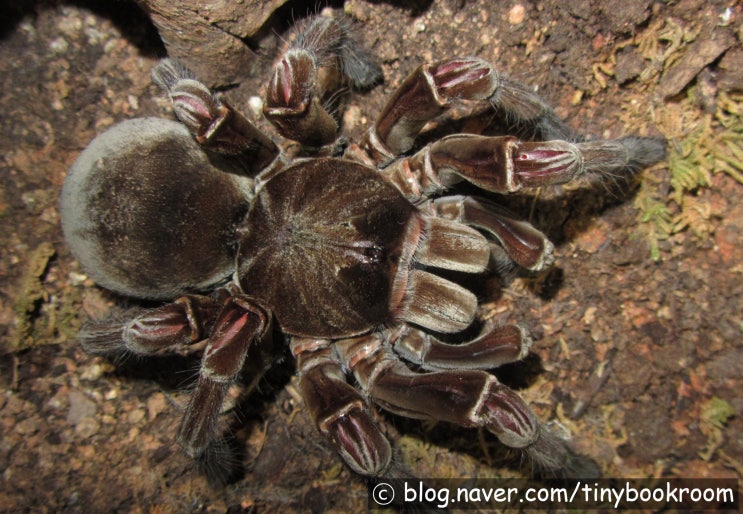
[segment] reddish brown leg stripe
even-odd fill
[[[231,381],[242,369],[251,342],[262,338],[265,334],[269,321],[269,316],[267,312],[253,303],[249,298],[236,296],[227,300],[216,322],[203,356],[202,365],[202,374],[207,376],[216,381]]]
[[[520,266],[529,270],[538,271],[552,264],[553,260],[553,245],[543,234],[527,222],[519,220],[505,209],[489,201],[461,196],[439,198],[432,203],[432,207],[438,216],[448,219],[452,219],[464,224],[486,231],[498,241],[512,260]]]
[[[150,310],[136,317],[123,327],[122,338],[127,349],[139,354],[150,354],[174,346],[191,344],[204,338],[209,333],[222,306],[220,302],[205,296],[187,295],[179,298],[174,302],[155,309]]]
[[[153,80],[170,95],[175,113],[183,124],[187,127],[199,144],[211,151],[227,155],[240,155],[248,158],[240,160],[250,174],[255,175],[272,164],[279,156],[279,149],[268,137],[264,135],[240,113],[232,108],[229,104],[215,95],[202,83],[190,78],[190,72],[170,59],[164,59],[153,71]]]
[[[469,342],[460,344],[449,344],[441,342],[431,335],[421,330],[406,328],[394,341],[394,350],[407,360],[429,370],[462,369],[493,369],[502,365],[523,359],[528,353],[532,341],[525,329],[515,325],[497,326],[488,325],[477,338]]]
[[[227,299],[215,323],[202,359],[201,372],[198,383],[191,397],[179,431],[178,439],[186,452],[195,457],[201,455],[214,439],[217,417],[229,386],[243,368],[250,345],[265,335],[270,314],[250,298],[241,295],[231,297]]]
[[[292,349],[297,352],[300,390],[311,416],[319,431],[333,442],[344,461],[357,473],[368,476],[380,475],[389,465],[391,458],[391,448],[388,441],[380,431],[370,414],[365,400],[361,393],[347,382],[341,366],[334,356],[329,340],[325,346],[318,345],[318,340],[312,341],[295,338],[292,342]],[[302,348],[309,349],[303,352]]]
[[[365,360],[358,363],[353,369],[354,374],[373,400],[387,410],[407,417],[447,421],[466,427],[484,427],[498,437],[504,444],[516,448],[526,447],[534,443],[539,435],[539,424],[533,412],[517,394],[497,381],[495,377],[483,371],[473,370],[454,370],[426,373],[415,373],[391,355],[378,352]]]

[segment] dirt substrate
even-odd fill
[[[150,71],[164,51],[153,27],[136,7],[121,1],[106,9],[82,0],[66,2],[39,1],[3,12],[0,38],[0,170],[0,339],[0,510],[10,512],[219,512],[358,511],[366,505],[367,485],[350,472],[312,427],[298,395],[289,361],[269,374],[257,395],[237,403],[239,416],[227,419],[245,465],[244,476],[226,487],[212,487],[173,443],[185,384],[190,383],[197,362],[187,359],[132,360],[121,368],[83,353],[74,338],[82,322],[123,303],[88,280],[65,246],[59,225],[58,198],[67,169],[94,136],[120,120],[142,116],[171,116],[168,103],[149,79]],[[502,291],[494,281],[481,288],[483,315],[499,322],[522,322],[535,337],[532,356],[498,374],[528,400],[541,419],[570,439],[576,450],[594,459],[607,477],[737,477],[743,473],[743,267],[741,187],[731,175],[710,164],[708,186],[681,186],[667,163],[643,173],[641,185],[625,181],[542,191],[508,203],[556,241],[556,265],[547,275],[517,279]],[[710,135],[724,133],[721,121],[743,113],[734,91],[741,81],[728,61],[740,60],[743,14],[736,2],[688,0],[672,3],[626,0],[618,10],[610,2],[549,0],[453,1],[396,3],[355,1],[334,5],[357,19],[364,42],[381,58],[385,83],[351,100],[344,118],[347,133],[356,140],[406,74],[422,62],[455,55],[478,55],[515,78],[537,87],[574,129],[603,138],[632,134],[672,137],[670,150],[680,150],[702,120],[710,120]],[[519,460],[505,454],[495,438],[476,431],[382,415],[379,420],[398,448],[398,461],[420,477],[520,476]],[[261,93],[280,39],[269,32],[259,45],[253,78],[226,92],[232,103],[256,120],[247,99]],[[662,226],[647,205],[665,206],[672,228]],[[282,17],[273,20],[277,34],[287,29]],[[303,17],[307,7],[293,3],[294,16]],[[682,205],[701,206],[682,219]],[[455,120],[458,131],[477,126]]]

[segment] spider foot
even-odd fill
[[[90,354],[108,357],[117,361],[124,359],[132,353],[122,337],[122,328],[141,312],[141,308],[126,312],[113,314],[103,319],[87,321],[82,327],[78,335],[78,339],[85,352]]]
[[[229,438],[220,438],[212,441],[195,459],[195,464],[198,471],[206,477],[212,487],[221,487],[234,482],[242,476],[243,472],[243,467],[241,461],[239,448],[234,439]]]
[[[284,137],[298,142],[308,148],[333,152],[338,138],[338,123],[332,113],[336,111],[339,98],[338,92],[348,85],[357,88],[369,87],[377,83],[383,74],[373,55],[354,38],[351,24],[343,18],[310,17],[300,28],[292,46],[284,54],[274,69],[274,73],[267,87],[264,115]]]
[[[170,95],[176,117],[187,127],[198,143],[206,149],[225,155],[245,155],[250,157],[245,163],[251,174],[256,174],[266,168],[278,158],[279,151],[275,144],[241,114],[235,110],[223,99],[212,93],[208,87],[194,78],[191,72],[177,62],[170,59],[163,59],[152,71],[153,81]]]
[[[342,367],[333,354],[329,340],[294,338],[292,342],[292,351],[297,357],[300,390],[303,398],[309,409],[310,415],[320,433],[331,441],[344,461],[357,473],[367,476],[379,476],[389,467],[392,451],[390,445],[370,415],[367,404],[360,392],[347,383]]]
[[[447,105],[455,100],[489,101],[495,110],[502,111],[508,121],[513,125],[531,124],[538,133],[541,139],[567,139],[573,137],[573,133],[559,118],[551,107],[529,87],[496,71],[489,62],[477,58],[471,57],[438,62],[430,66],[429,71],[435,90],[441,97],[441,105]]]
[[[540,427],[538,437],[535,442],[524,450],[530,466],[532,475],[537,478],[548,479],[596,479],[601,477],[601,470],[595,461],[574,451],[567,442],[557,436],[544,427]]]
[[[298,35],[292,47],[305,49],[316,56],[316,61],[322,66],[330,66],[336,57],[339,61],[339,68],[343,77],[349,81],[351,86],[356,89],[365,89],[373,86],[382,79],[382,70],[375,57],[357,38],[353,23],[349,18],[342,16],[329,17],[323,16],[312,16],[307,19],[298,28]]]
[[[619,170],[627,170],[631,172],[647,167],[663,160],[666,155],[666,141],[662,138],[627,136],[615,140],[601,141],[590,141],[576,144],[584,156],[586,172],[598,175],[606,175],[611,176]]]
[[[149,355],[193,344],[207,336],[222,306],[216,296],[184,295],[173,302],[154,309],[134,309],[112,315],[102,320],[88,322],[80,332],[79,339],[86,352],[97,355],[112,356],[122,356],[128,354]]]

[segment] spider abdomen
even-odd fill
[[[235,230],[247,212],[252,180],[230,172],[230,164],[222,157],[205,153],[182,124],[158,118],[144,118],[122,122],[97,137],[81,155],[68,174],[61,196],[61,217],[65,236],[73,253],[95,281],[109,289],[133,297],[157,299],[171,299],[188,292],[207,290],[224,281],[234,272],[236,247]]]
[[[401,253],[407,226],[416,210],[395,188],[381,178],[375,170],[351,161],[327,158],[299,162],[270,179],[257,195],[247,218],[247,223],[239,243],[238,268],[240,284],[244,291],[265,301],[273,311],[283,331],[295,335],[336,338],[365,332],[374,326],[390,321],[390,296]]]

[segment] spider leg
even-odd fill
[[[191,396],[178,432],[178,441],[181,446],[191,457],[205,459],[216,457],[208,452],[210,445],[214,442],[217,419],[225,396],[230,386],[243,368],[250,347],[266,335],[270,319],[269,313],[250,298],[244,295],[236,295],[227,299],[215,321],[203,355],[198,382]],[[204,462],[208,469],[214,463]]]
[[[184,414],[177,436],[179,444],[191,457],[198,458],[207,472],[214,473],[210,478],[227,479],[229,462],[215,462],[223,456],[209,451],[215,443],[215,432],[218,415],[228,389],[246,364],[247,353],[253,342],[265,338],[271,315],[252,299],[244,295],[231,295],[227,288],[216,291],[212,296],[186,295],[169,304],[146,311],[126,321],[114,318],[95,323],[80,332],[81,341],[86,352],[102,355],[113,355],[130,352],[140,355],[148,355],[196,343],[208,337],[202,358],[199,377]],[[251,355],[256,367],[268,365],[270,357],[259,347]]]
[[[470,197],[445,197],[422,206],[423,213],[409,231],[392,290],[390,304],[394,319],[422,326],[434,331],[452,333],[463,330],[473,322],[477,308],[477,298],[472,292],[449,280],[417,267],[422,266],[471,273],[484,272],[492,261],[500,269],[515,263],[531,270],[538,270],[552,262],[552,245],[543,234],[527,223],[514,219],[504,210],[488,204],[482,204]],[[501,246],[495,245],[472,227],[484,230],[497,239]]]
[[[488,322],[479,335],[471,341],[460,344],[448,344],[421,330],[405,326],[393,336],[391,341],[394,351],[406,360],[429,370],[464,369],[493,369],[502,365],[523,359],[528,354],[532,340],[525,328],[515,325],[496,326]]]
[[[473,273],[485,271],[490,258],[490,245],[483,235],[466,225],[449,220],[419,214],[411,223],[404,243],[397,274],[393,283],[390,304],[392,315],[395,320],[408,322],[423,326],[432,330],[447,333],[459,332],[471,324],[474,319],[477,308],[477,298],[473,293],[459,285],[423,269],[418,269],[416,265]]]
[[[211,331],[218,314],[222,308],[222,303],[218,298],[196,295],[183,295],[173,302],[154,309],[139,312],[133,317],[124,320],[114,316],[98,321],[90,322],[84,326],[79,335],[81,344],[87,353],[113,356],[125,353],[132,353],[140,355],[147,355],[193,344],[205,338]]]
[[[267,86],[266,99],[263,111],[265,116],[285,138],[297,141],[306,147],[333,151],[338,135],[338,124],[331,111],[335,111],[339,90],[348,85],[355,87],[369,87],[381,78],[382,72],[372,55],[354,37],[351,25],[346,19],[316,16],[310,18],[301,26],[296,38],[275,67],[273,75]]]
[[[493,375],[481,370],[457,369],[425,373],[414,373],[388,349],[382,343],[376,335],[363,339],[337,341],[335,346],[341,358],[347,365],[365,393],[377,404],[386,410],[410,418],[446,421],[465,427],[484,427],[499,438],[506,445],[513,448],[523,448],[534,444],[540,436],[539,423],[534,413],[514,391],[499,382]],[[370,343],[367,339],[376,337],[379,342],[375,345]]]
[[[383,334],[372,334],[365,336],[333,342],[337,357],[346,369],[352,372],[364,394],[385,410],[411,418],[445,421],[467,427],[483,427],[495,435],[504,445],[523,450],[535,475],[596,478],[601,474],[594,462],[574,453],[564,441],[541,427],[534,413],[516,393],[485,371],[477,370],[480,364],[468,360],[451,348],[446,348],[447,355],[442,359],[434,358],[447,370],[424,373],[414,373],[393,354]],[[482,338],[511,339],[506,333],[518,327],[509,328],[485,330]],[[521,354],[505,351],[499,360],[503,363],[520,358]],[[422,336],[418,330],[402,331],[400,338]],[[484,354],[490,359],[489,351],[496,355],[497,350],[486,350]],[[520,337],[513,333],[513,342]],[[400,341],[392,343],[399,349]],[[437,347],[429,356],[439,352]]]
[[[513,193],[522,189],[565,183],[583,175],[613,176],[644,167],[659,161],[665,156],[665,143],[653,138],[627,137],[614,140],[573,143],[559,140],[535,142],[524,142],[509,136],[497,137],[463,134],[458,134],[445,137],[428,145],[411,157],[399,159],[382,171],[410,201],[417,202],[463,181],[469,182],[485,190],[500,193]]]
[[[422,232],[413,258],[414,262],[428,266],[472,273],[485,271],[489,258],[489,248],[485,239],[481,234],[472,228],[455,220],[424,216],[421,225]]]
[[[176,115],[192,134],[198,143],[208,150],[231,156],[244,156],[249,158],[243,160],[250,174],[254,175],[278,162],[280,153],[278,147],[241,114],[230,106],[224,99],[212,93],[208,87],[193,78],[190,71],[178,63],[170,59],[164,59],[152,71],[153,81],[169,94]]]
[[[430,64],[424,64],[410,74],[390,99],[367,135],[363,146],[382,166],[411,149],[417,136],[427,122],[442,114],[457,100],[489,101],[495,108],[503,109],[514,123],[530,123],[536,126],[545,138],[570,138],[572,132],[540,97],[526,86],[499,73],[487,62],[478,58],[471,57],[446,60]]]
[[[436,216],[464,224],[484,231],[496,239],[508,258],[520,266],[531,271],[539,271],[551,265],[553,261],[553,245],[544,234],[525,221],[520,220],[506,209],[485,199],[466,196],[449,196],[436,199],[428,204],[429,209],[434,212]],[[491,249],[491,253],[497,259],[497,249]]]
[[[408,273],[406,293],[393,312],[394,319],[422,326],[434,331],[446,333],[454,333],[464,330],[474,321],[477,309],[477,298],[472,292],[457,284],[432,273],[420,270],[413,270]]]
[[[312,419],[321,434],[331,440],[345,462],[357,473],[368,476],[377,476],[384,472],[391,460],[391,448],[388,441],[378,428],[369,411],[367,402],[358,390],[347,383],[342,367],[334,353],[329,340],[302,338],[293,338],[291,344],[292,350],[297,359],[299,378],[299,387]]]

